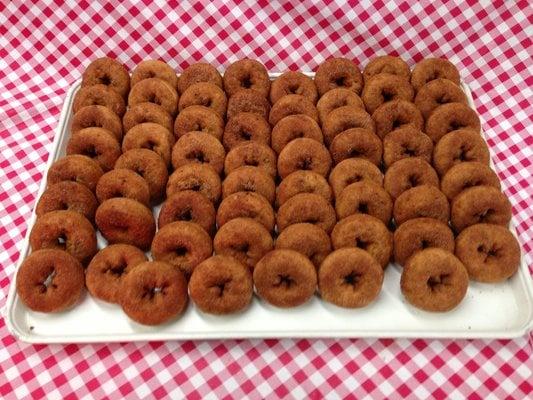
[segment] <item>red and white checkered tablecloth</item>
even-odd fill
[[[344,55],[364,65],[375,54],[398,54],[411,64],[431,55],[448,57],[458,66],[465,81],[470,85],[505,193],[510,197],[526,261],[531,269],[533,257],[533,8],[530,1],[454,1],[388,2],[377,0],[363,4],[330,1],[210,2],[178,2],[126,1],[112,5],[80,0],[64,6],[62,1],[3,1],[0,7],[0,307],[4,306],[24,235],[49,153],[66,91],[91,59],[106,55],[115,56],[131,68],[145,58],[161,58],[178,70],[202,59],[222,68],[244,56],[260,59],[271,72],[294,68],[312,70],[327,57]],[[8,333],[4,319],[0,319],[0,398],[98,398],[145,397],[204,398],[211,392],[212,398],[340,398],[423,398],[522,399],[532,395],[532,336],[514,340],[252,340],[81,345],[28,345],[17,341]]]

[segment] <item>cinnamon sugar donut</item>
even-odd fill
[[[144,60],[138,64],[132,73],[131,80],[131,87],[133,88],[136,84],[145,79],[156,78],[160,79],[164,81],[173,88],[177,88],[178,82],[178,78],[174,70],[169,65],[162,61],[158,60]]]
[[[84,185],[76,182],[66,181],[62,181],[46,187],[47,188],[41,196],[35,208],[35,213],[38,218],[51,211],[64,210],[74,211],[80,213],[90,221],[93,221],[95,213],[98,203],[93,193]]]
[[[132,88],[128,97],[128,104],[131,106],[138,104],[147,102],[159,105],[169,113],[170,115],[175,116],[178,109],[178,96],[175,87],[173,87],[163,80],[156,78],[148,78],[140,81],[134,86]]]
[[[253,141],[268,145],[270,144],[271,129],[269,124],[266,119],[257,114],[251,113],[240,113],[229,119],[225,127],[223,138],[223,143],[226,150],[230,150],[237,145],[244,142]]]
[[[191,86],[197,83],[204,82],[210,83],[222,88],[222,77],[215,67],[207,63],[195,63],[186,67],[180,75],[178,85],[177,85],[179,93],[182,94]]]
[[[335,211],[329,202],[319,195],[312,193],[301,193],[294,196],[289,199],[279,207],[277,215],[277,224],[278,232],[282,232],[287,226],[299,223],[310,223],[319,227],[330,233],[336,222]]]
[[[388,168],[385,174],[384,181],[384,189],[390,194],[393,199],[395,199],[408,189],[422,185],[429,185],[439,188],[439,180],[436,172],[429,163],[418,157],[413,158],[407,158],[397,161]]]
[[[308,223],[298,223],[289,226],[284,229],[276,239],[275,249],[288,249],[296,251],[307,257],[315,266],[317,271],[325,257],[331,252],[331,242],[327,233],[321,228],[315,225]]]
[[[221,195],[221,184],[220,177],[212,167],[206,164],[201,164],[194,163],[184,165],[178,168],[170,175],[166,188],[167,198],[178,192],[186,190],[192,190],[204,194],[213,204],[218,203]]]
[[[234,193],[243,191],[248,192],[254,192],[264,197],[272,204],[274,201],[276,194],[276,188],[275,183],[271,176],[259,168],[250,166],[244,166],[232,171],[225,179],[222,184],[222,197],[223,199]]]
[[[403,77],[386,73],[382,73],[374,76],[365,83],[361,97],[368,112],[371,114],[383,104],[393,100],[402,100],[410,102],[414,99],[414,91],[409,82]]]
[[[216,213],[214,205],[211,202],[204,194],[190,190],[185,190],[176,193],[166,199],[162,205],[158,217],[158,228],[160,229],[166,225],[176,221],[186,221],[195,223],[202,227],[207,232],[212,235],[215,230],[215,223]]]
[[[411,74],[411,84],[416,91],[420,90],[425,84],[433,80],[441,78],[448,79],[458,86],[460,83],[460,76],[456,67],[448,60],[440,58],[427,58],[417,63]]]
[[[217,212],[216,221],[219,229],[230,220],[237,218],[249,218],[253,219],[261,224],[270,232],[274,231],[275,217],[273,209],[269,202],[262,196],[253,192],[237,192],[227,197],[221,202]]]
[[[467,105],[467,100],[466,96],[460,87],[453,82],[447,79],[435,79],[427,83],[418,90],[414,102],[421,112],[425,120],[427,120],[432,112],[434,110],[441,105],[449,103],[461,103]]]
[[[431,139],[419,130],[411,126],[408,126],[403,128],[397,129],[387,134],[383,139],[383,159],[386,169],[397,161],[407,158],[414,157],[418,157],[429,163],[431,162],[433,147],[433,143]]]
[[[369,81],[373,76],[380,74],[391,74],[405,79],[409,82],[411,74],[409,65],[399,57],[396,57],[388,55],[380,56],[371,59],[364,69],[363,76],[365,83]]]
[[[368,214],[377,218],[387,225],[390,221],[393,207],[392,201],[388,193],[381,187],[374,183],[365,180],[347,185],[338,197],[335,206],[338,219],[342,219],[354,214]]]
[[[164,108],[156,104],[147,102],[143,103],[140,103],[133,106],[130,105],[123,118],[123,124],[124,132],[127,132],[136,125],[150,122],[158,124],[170,131],[173,129],[173,118]]]
[[[168,167],[170,164],[172,148],[174,144],[174,137],[169,130],[156,123],[142,123],[129,130],[124,137],[122,144],[122,151],[125,152],[132,149],[139,148],[145,148],[153,151],[161,157]]]
[[[424,121],[422,115],[416,106],[411,102],[403,100],[393,100],[383,104],[374,111],[372,117],[375,122],[376,132],[379,137],[383,139],[388,133],[400,128],[411,126],[419,130],[423,128]]]
[[[477,162],[463,162],[458,164],[457,164],[448,170],[441,180],[441,189],[446,196],[451,200],[464,190],[470,187],[486,185],[494,187],[500,190],[501,188],[499,179],[496,173],[487,165]]]
[[[247,143],[243,143],[235,147],[227,153],[224,166],[225,175],[229,175],[234,170],[243,166],[251,166],[256,167],[264,171],[272,177],[275,178],[277,174],[277,166],[276,155],[270,147],[256,142],[249,142]]]
[[[332,200],[332,191],[326,179],[321,175],[313,171],[298,170],[293,172],[283,179],[277,188],[276,199],[276,204],[278,207],[285,203],[289,199],[294,196],[301,193],[312,193],[320,195],[330,203]]]
[[[381,139],[375,134],[368,130],[360,128],[354,128],[343,131],[334,137],[329,149],[335,165],[345,159],[352,158],[361,158],[366,159],[378,166],[381,164],[383,148]]]
[[[382,187],[383,182],[383,176],[379,168],[365,159],[351,158],[342,161],[334,167],[329,176],[329,183],[332,189],[335,198],[338,198],[345,187],[355,182],[366,181],[372,182]]]
[[[223,118],[226,116],[227,98],[224,92],[220,87],[208,82],[200,82],[190,86],[184,91],[179,100],[179,110],[180,112],[186,108],[191,106],[198,105],[204,106],[210,108]]]
[[[318,93],[315,84],[311,78],[298,71],[288,71],[283,73],[272,82],[270,90],[270,100],[272,104],[274,104],[285,95],[294,94],[301,95],[307,98],[314,104],[316,104],[318,97]]]
[[[452,131],[466,129],[474,131],[478,134],[480,133],[481,127],[479,118],[476,112],[467,105],[460,103],[448,103],[439,106],[431,113],[426,122],[425,127],[426,134],[436,143],[446,134]]]
[[[106,200],[111,198],[120,197],[130,198],[139,202],[146,206],[150,206],[150,193],[147,181],[135,172],[129,169],[121,168],[117,168],[106,173],[99,179],[96,188],[96,195],[98,202],[102,203]]]
[[[317,122],[309,116],[302,114],[297,114],[295,115],[290,115],[282,119],[273,127],[271,140],[272,142],[272,149],[278,154],[291,141],[298,138],[306,138],[313,139],[323,144],[323,137],[322,132]]]
[[[221,174],[224,168],[225,152],[224,148],[220,142],[213,136],[199,132],[192,132],[187,133],[179,138],[172,150],[172,164],[175,169],[187,164],[196,163],[203,165],[208,165],[212,167],[216,173]]]
[[[221,116],[211,109],[207,107],[198,105],[194,105],[186,108],[180,112],[175,121],[174,128],[174,134],[177,139],[185,134],[189,132],[202,132],[214,136],[216,139],[221,140],[224,132],[224,121]]]
[[[241,89],[229,98],[227,106],[227,117],[229,119],[242,112],[247,112],[257,114],[267,120],[270,112],[270,104],[267,98],[265,98],[259,91],[252,89]]]
[[[307,138],[299,138],[293,140],[285,146],[279,155],[277,163],[278,174],[283,178],[287,177],[291,173],[298,170],[308,170],[316,172],[326,177],[330,170],[332,162],[330,154],[325,146],[315,140]]]
[[[318,112],[314,104],[304,96],[293,94],[281,97],[272,107],[269,116],[269,122],[273,127],[283,118],[290,115],[301,114],[307,115],[318,122]]]
[[[91,158],[97,162],[104,171],[108,171],[112,169],[116,161],[121,154],[120,146],[117,140],[110,131],[103,128],[86,128],[79,131],[69,139],[66,149],[66,155],[80,154]]]
[[[330,90],[338,88],[346,88],[358,94],[360,93],[363,86],[363,78],[356,64],[352,61],[345,58],[330,58],[319,65],[314,78],[320,97]]]
[[[126,111],[126,106],[123,97],[116,91],[105,85],[97,84],[98,85],[81,87],[74,97],[73,106],[73,113],[75,114],[82,108],[87,106],[98,105],[106,107],[119,116],[122,117]]]
[[[270,79],[266,68],[259,62],[255,60],[245,58],[237,61],[228,66],[223,77],[224,89],[230,97],[240,90],[243,89],[253,89],[261,93],[264,97],[268,96],[270,89]]]
[[[125,99],[130,88],[130,77],[128,71],[122,64],[115,60],[108,57],[102,57],[91,62],[82,75],[82,81],[81,86],[84,87],[102,84],[109,87],[119,93]]]
[[[336,135],[345,130],[353,128],[361,128],[366,129],[374,133],[376,132],[375,123],[371,116],[364,110],[348,106],[347,106],[342,106],[330,112],[322,124],[322,129],[326,145],[329,145],[333,140]]]
[[[338,88],[327,91],[320,99],[317,104],[317,110],[321,124],[323,124],[328,114],[335,109],[346,106],[357,108],[364,110],[365,108],[363,101],[354,91],[344,88]]]
[[[69,155],[61,158],[53,163],[47,173],[47,184],[50,185],[63,181],[74,181],[84,185],[94,192],[98,181],[103,174],[103,170],[96,161],[86,156],[80,155]]]
[[[400,226],[404,222],[410,219],[424,217],[433,218],[446,223],[450,217],[450,207],[446,197],[437,187],[429,185],[420,185],[405,191],[397,197],[394,203],[393,214],[396,226]]]
[[[72,122],[71,131],[73,136],[78,132],[86,128],[96,127],[97,128],[103,128],[112,133],[118,141],[122,141],[122,124],[120,119],[115,113],[105,106],[95,105],[87,106],[80,109],[74,116]]]

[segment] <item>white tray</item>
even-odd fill
[[[244,312],[238,315],[219,317],[203,314],[190,302],[186,312],[178,319],[162,326],[149,327],[138,324],[128,319],[119,306],[113,305],[97,300],[86,294],[80,304],[70,311],[57,314],[47,314],[32,312],[22,304],[15,290],[16,272],[13,277],[4,313],[9,331],[23,342],[41,343],[121,342],[155,340],[235,338],[330,337],[488,338],[511,338],[521,336],[532,329],[533,315],[533,292],[531,278],[526,264],[522,257],[520,269],[513,278],[502,284],[484,284],[471,282],[464,300],[455,310],[447,313],[430,313],[414,308],[405,301],[400,290],[401,268],[393,263],[386,270],[382,291],[374,303],[363,309],[352,310],[339,308],[322,301],[316,296],[305,305],[292,309],[284,310],[269,306],[254,296],[252,305]],[[64,155],[70,131],[73,98],[80,85],[78,81],[69,90],[63,107],[46,170],[56,160]],[[17,267],[30,252],[29,233],[35,221],[35,214],[31,215]],[[470,106],[474,108],[473,100],[468,85],[462,84]],[[46,187],[46,171],[38,192],[38,199]],[[104,247],[105,241],[98,235],[99,247]],[[511,229],[515,235],[514,222],[511,220]]]

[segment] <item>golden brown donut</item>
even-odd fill
[[[240,144],[229,151],[226,156],[224,167],[225,174],[228,175],[234,170],[243,166],[251,166],[256,167],[264,171],[272,177],[275,178],[277,174],[277,162],[275,152],[268,146],[255,142],[249,142]]]
[[[448,103],[439,106],[431,113],[426,122],[425,127],[425,131],[436,144],[446,134],[452,131],[466,129],[472,130],[479,134],[481,129],[480,121],[476,112],[467,105],[460,103]]]
[[[206,82],[201,82],[192,85],[187,88],[180,98],[179,103],[179,112],[183,111],[185,108],[196,105],[204,106],[210,108],[223,118],[226,116],[227,102],[227,98],[225,93],[219,86]]]
[[[466,96],[460,87],[448,79],[437,79],[430,81],[419,89],[416,95],[414,102],[421,112],[425,120],[427,120],[432,112],[434,110],[441,105],[449,103],[461,103],[467,105],[467,100]]]
[[[139,148],[145,148],[153,151],[161,157],[168,167],[170,165],[172,148],[174,144],[174,137],[169,130],[156,123],[142,123],[129,130],[124,137],[122,144],[122,151],[125,152],[132,149]]]
[[[126,98],[130,88],[130,77],[126,68],[120,63],[118,61],[108,57],[102,57],[91,62],[82,75],[82,81],[81,86],[84,87],[100,84],[107,86],[116,91],[123,97]]]
[[[294,196],[301,193],[314,193],[320,195],[330,203],[332,200],[332,191],[326,179],[321,175],[313,171],[297,170],[288,175],[278,186],[276,196],[276,202],[277,208],[283,204],[289,199]]]
[[[336,222],[335,210],[328,201],[318,194],[312,193],[301,193],[294,196],[289,199],[279,207],[276,219],[278,232],[282,232],[287,226],[299,223],[310,223],[319,227],[330,233]]]
[[[382,140],[376,135],[368,130],[360,128],[352,128],[344,131],[335,136],[329,147],[334,163],[337,164],[345,159],[352,158],[361,158],[366,159],[379,167],[381,164],[383,149]]]
[[[221,140],[224,132],[224,119],[213,110],[207,107],[199,105],[195,105],[186,108],[180,112],[175,121],[174,128],[174,134],[177,140],[178,138],[189,132],[201,132],[209,134],[215,137],[216,139]]]
[[[51,211],[64,210],[74,211],[80,213],[90,221],[93,221],[95,213],[98,203],[93,193],[84,185],[76,182],[66,181],[62,181],[46,187],[47,188],[41,196],[35,208],[37,218]]]
[[[74,181],[84,185],[94,192],[98,181],[103,174],[103,170],[96,161],[86,156],[80,155],[69,155],[61,158],[53,163],[47,173],[47,184],[50,185],[63,181]]]
[[[290,115],[301,114],[307,115],[318,122],[318,113],[316,107],[310,100],[303,96],[294,94],[282,96],[272,107],[269,116],[269,122],[273,127],[283,118]]]
[[[338,88],[327,91],[320,99],[317,104],[317,110],[321,124],[323,124],[328,114],[332,111],[338,108],[348,106],[365,110],[364,104],[361,98],[352,90],[344,88]]]
[[[273,209],[269,202],[262,196],[253,192],[237,192],[227,197],[221,202],[217,212],[216,221],[219,229],[230,220],[237,218],[250,218],[255,220],[261,224],[270,232],[274,231],[275,217]]]
[[[178,192],[186,190],[192,190],[203,194],[214,204],[218,203],[221,195],[221,184],[220,177],[212,167],[206,164],[190,163],[177,168],[170,176],[166,188],[167,198]]]
[[[307,98],[314,104],[316,104],[318,97],[318,93],[315,84],[311,78],[298,71],[288,71],[283,73],[272,82],[270,89],[270,100],[272,104],[274,104],[285,95],[294,94],[301,95]]]
[[[259,115],[254,113],[240,113],[229,119],[225,127],[223,138],[223,143],[226,150],[230,150],[237,145],[244,142],[255,141],[266,145],[270,145],[271,128],[266,119]]]
[[[320,96],[322,96],[330,90],[338,88],[346,88],[358,94],[360,93],[363,86],[363,78],[356,64],[352,61],[345,58],[330,58],[318,66],[314,79]]]
[[[298,223],[286,227],[279,235],[276,240],[275,249],[288,249],[296,251],[307,257],[315,266],[317,271],[325,257],[331,252],[331,242],[327,233],[321,228],[315,225],[308,223]]]
[[[430,185],[420,185],[405,191],[397,197],[394,203],[393,216],[397,227],[406,221],[411,219],[423,217],[433,218],[441,221],[445,223],[450,219],[450,206],[446,197],[437,187]]]
[[[227,118],[229,119],[242,112],[247,112],[257,114],[267,120],[270,112],[270,104],[267,98],[265,97],[258,91],[253,89],[241,89],[229,98],[227,106]]]
[[[381,73],[372,77],[372,78],[365,82],[361,97],[365,105],[367,111],[371,114],[383,104],[393,100],[402,100],[410,102],[414,99],[414,91],[408,80],[400,76],[385,73]]]
[[[402,159],[413,157],[419,157],[429,163],[431,162],[433,147],[433,142],[428,136],[419,130],[411,126],[408,126],[403,128],[397,129],[387,134],[383,139],[383,160],[386,168],[390,167],[393,163]]]
[[[379,219],[386,225],[390,222],[393,206],[391,198],[387,192],[383,188],[372,182],[363,180],[346,186],[337,199],[335,205],[337,216],[340,220],[354,214],[368,214]]]
[[[302,114],[297,114],[295,115],[290,115],[280,120],[274,127],[272,131],[271,141],[272,149],[278,154],[291,141],[298,138],[306,138],[313,139],[323,144],[323,137],[322,132],[317,122],[309,116]]]
[[[186,221],[195,223],[202,227],[207,232],[211,235],[215,233],[215,223],[216,213],[214,205],[211,202],[204,194],[190,190],[185,190],[176,193],[166,199],[162,205],[158,217],[158,228],[160,229],[166,225],[176,221]]]
[[[108,171],[112,169],[117,159],[122,153],[118,142],[111,132],[103,128],[86,128],[79,131],[69,139],[66,149],[66,154],[71,155],[78,154],[86,156],[96,161],[104,171]]]
[[[105,173],[99,180],[96,187],[96,195],[98,202],[102,203],[108,199],[118,197],[123,197],[135,200],[147,206],[150,206],[150,193],[147,181],[134,171],[123,168],[118,168]]]
[[[144,60],[138,64],[132,73],[131,80],[131,87],[133,88],[136,84],[145,79],[156,78],[163,80],[173,88],[177,88],[178,82],[178,78],[174,70],[169,65],[162,61],[158,60]]]
[[[411,73],[409,65],[399,57],[388,55],[383,55],[371,59],[364,69],[363,76],[365,83],[369,81],[374,76],[380,74],[390,74],[401,77],[409,81],[410,79]]]
[[[237,61],[228,66],[223,77],[224,89],[230,97],[240,90],[243,89],[253,89],[261,93],[264,97],[268,96],[270,89],[270,79],[267,70],[259,61],[246,58]]]
[[[277,165],[278,174],[283,178],[298,170],[307,170],[316,172],[323,176],[327,176],[330,170],[332,162],[330,154],[325,146],[319,142],[315,140],[307,138],[299,138],[293,140],[286,145],[280,153],[278,158]]]
[[[271,204],[274,202],[276,194],[276,188],[275,183],[271,176],[259,168],[250,166],[244,166],[232,171],[225,179],[222,184],[222,197],[223,199],[234,193],[243,191],[248,192],[254,192],[266,198]]]
[[[162,107],[156,104],[144,102],[133,106],[130,105],[123,118],[123,124],[124,132],[127,132],[136,125],[150,122],[158,124],[170,131],[173,129],[173,117]]]
[[[166,82],[158,78],[148,78],[140,81],[134,86],[132,88],[128,97],[128,105],[131,106],[147,102],[159,105],[169,113],[170,115],[175,116],[178,109],[178,95],[175,88],[171,86]]]
[[[375,121],[376,131],[377,135],[382,139],[389,133],[397,129],[410,126],[419,130],[422,130],[424,122],[422,115],[416,106],[411,102],[403,100],[393,100],[383,104],[375,110],[371,117]]]
[[[87,106],[98,105],[103,106],[108,108],[120,117],[122,117],[126,111],[126,105],[122,96],[116,91],[105,85],[97,84],[98,85],[81,87],[74,97],[73,106],[73,113],[75,114],[82,108]]]
[[[441,180],[441,191],[451,200],[464,190],[470,187],[483,185],[495,187],[499,190],[501,189],[500,181],[496,173],[487,165],[477,162],[464,162],[457,164],[448,170]]]
[[[329,176],[328,180],[333,192],[335,198],[339,197],[344,188],[350,184],[361,181],[367,181],[372,182],[382,187],[383,182],[383,176],[378,167],[366,160],[358,158],[350,158],[342,161],[334,167]]]
[[[441,78],[448,79],[458,86],[460,83],[460,76],[458,70],[451,62],[446,59],[438,58],[427,58],[417,63],[411,74],[411,84],[416,91],[420,90],[425,84],[433,80]]]
[[[386,171],[383,184],[386,191],[395,199],[408,189],[422,185],[430,185],[439,188],[439,180],[436,172],[429,163],[418,157],[413,157],[400,160],[391,165]]]
[[[178,85],[177,85],[179,93],[182,94],[191,86],[196,83],[205,82],[210,83],[222,88],[222,77],[215,67],[207,63],[197,63],[189,65],[187,68],[186,67],[180,75]]]
[[[353,128],[361,128],[366,129],[374,133],[376,132],[375,122],[369,114],[365,110],[356,108],[349,106],[342,106],[330,112],[322,124],[322,129],[326,146],[330,144],[336,135],[345,130]]]
[[[95,105],[87,106],[80,109],[74,116],[72,120],[71,132],[73,136],[78,132],[86,128],[96,127],[97,128],[103,128],[111,132],[115,136],[118,141],[122,141],[122,124],[120,119],[115,113],[105,106]]]
[[[216,173],[221,174],[223,170],[225,157],[226,154],[223,146],[214,136],[200,132],[192,132],[187,133],[180,137],[172,149],[172,166],[176,169],[184,165],[195,163],[212,166]]]

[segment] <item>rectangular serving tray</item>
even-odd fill
[[[138,324],[128,319],[119,306],[107,304],[86,294],[79,305],[70,311],[56,314],[35,313],[22,304],[15,290],[16,272],[13,277],[4,313],[9,331],[21,341],[32,343],[66,343],[151,341],[196,339],[263,338],[338,338],[342,337],[361,338],[365,337],[410,338],[510,338],[524,336],[533,326],[533,290],[529,270],[522,256],[519,271],[507,282],[499,284],[486,284],[471,282],[464,300],[456,309],[447,313],[431,313],[414,308],[405,301],[400,290],[401,267],[391,263],[386,270],[382,291],[376,301],[366,308],[353,310],[340,308],[322,301],[316,296],[305,305],[292,309],[279,309],[266,304],[254,295],[253,303],[245,312],[231,316],[214,316],[201,313],[191,302],[182,317],[163,326],[149,327]],[[61,113],[51,152],[38,194],[38,199],[45,189],[47,172],[51,164],[64,155],[70,131],[73,98],[81,83],[77,81],[69,90]],[[30,252],[29,235],[35,221],[36,214],[32,213],[16,269]],[[462,87],[467,96],[470,107],[475,108],[469,86],[462,82]],[[105,240],[98,234],[99,249],[105,245]],[[509,226],[516,236],[513,219]],[[272,74],[272,79],[280,74]],[[156,207],[155,216],[160,211]]]

